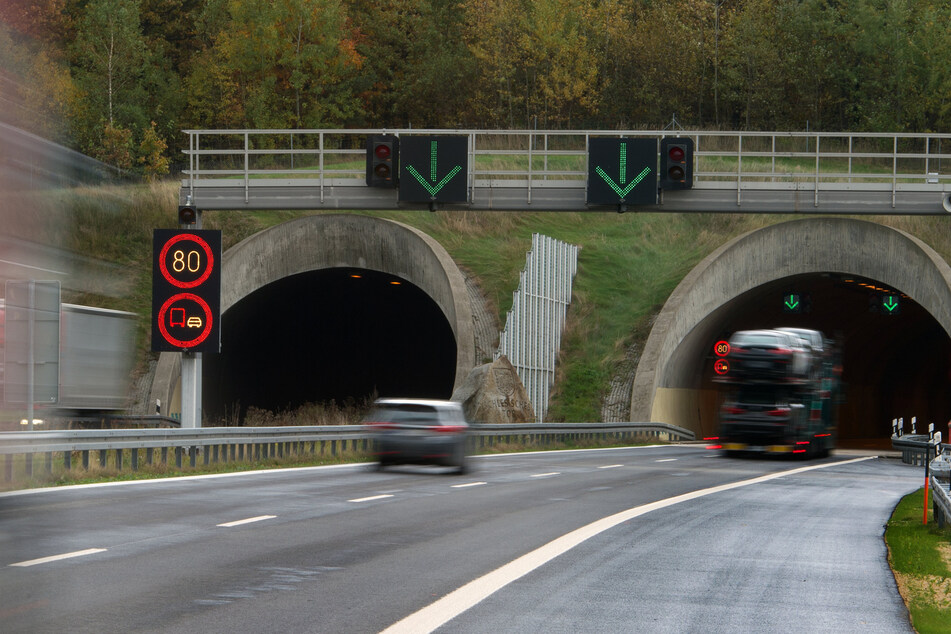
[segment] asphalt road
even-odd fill
[[[882,527],[900,497],[922,485],[921,470],[890,460],[838,456],[815,462],[725,459],[696,445],[497,456],[473,459],[475,471],[459,477],[437,469],[408,467],[377,473],[364,466],[328,467],[66,489],[20,495],[0,494],[0,621],[7,632],[201,631],[206,632],[376,632],[380,631],[513,632],[899,632],[912,630],[886,561]]]

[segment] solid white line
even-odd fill
[[[107,551],[103,548],[91,548],[85,550],[45,557],[11,564],[9,565],[13,567],[28,567],[41,564],[53,562],[66,559],[94,554]]]
[[[667,462],[676,461],[679,459],[673,458],[669,458],[667,459],[660,459],[655,461],[655,462],[660,463]]]
[[[479,482],[475,482],[460,484],[451,485],[451,488],[463,488],[479,486],[485,485],[488,483],[481,481]]]
[[[600,469],[610,469],[623,467],[625,465],[619,464],[614,464],[610,465],[606,465],[598,467]]]
[[[709,495],[814,470],[864,461],[873,457],[864,457],[851,460],[803,467],[700,490],[632,508],[601,519],[564,535],[461,587],[385,629],[382,634],[416,634],[432,632],[512,582],[524,576],[589,539],[620,524],[650,512]]]
[[[392,494],[384,494],[380,495],[348,500],[350,502],[365,502],[394,497]]]
[[[548,472],[550,473],[546,473],[534,474],[529,477],[536,478],[548,477],[553,476],[560,475],[560,472]]]
[[[261,521],[275,518],[275,515],[264,515],[230,522],[225,523],[217,524],[218,527],[233,527],[237,526]]]

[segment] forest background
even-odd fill
[[[442,128],[657,129],[676,119],[685,128],[796,130],[947,132],[951,124],[951,0],[4,0],[0,5],[0,119],[120,167],[154,176],[165,173],[185,140],[182,129]]]

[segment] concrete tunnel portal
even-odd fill
[[[308,403],[359,401],[374,396],[449,398],[474,365],[475,349],[472,312],[464,277],[443,247],[425,233],[398,222],[351,214],[308,216],[271,227],[228,249],[222,256],[222,353],[202,355],[202,425],[239,422],[250,406],[272,412],[291,410]],[[180,354],[161,353],[150,397],[166,404],[164,412],[180,412]]]
[[[936,253],[915,237],[876,223],[839,218],[815,218],[777,224],[741,236],[711,254],[680,283],[661,312],[647,342],[632,393],[632,415],[683,425],[701,436],[715,435],[718,409],[726,390],[714,382],[714,343],[738,330],[787,326],[818,329],[836,340],[842,354],[843,388],[839,414],[839,445],[887,447],[893,418],[917,418],[919,431],[930,423],[943,430],[951,416],[951,269]],[[809,308],[796,314],[784,310],[784,298],[793,293],[806,300]],[[901,307],[891,314],[876,307],[883,294],[897,294]]]

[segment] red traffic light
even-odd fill
[[[397,187],[396,171],[399,152],[399,139],[392,135],[375,135],[367,138],[366,169],[366,184],[372,187]]]
[[[185,206],[180,206],[178,210],[178,216],[179,224],[184,225],[191,225],[197,223],[198,212],[196,208],[187,205]]]
[[[692,187],[693,175],[693,160],[694,144],[693,139],[686,137],[666,137],[661,140],[661,167],[659,187],[667,190],[688,189]]]

